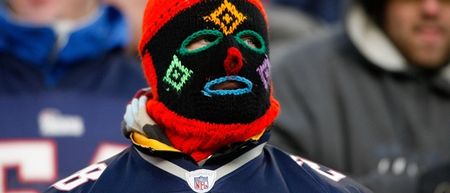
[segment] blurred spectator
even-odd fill
[[[307,14],[321,22],[327,23],[331,24],[340,22],[344,12],[345,2],[346,4],[347,0],[267,0],[273,4],[288,6],[295,8]]]
[[[54,181],[73,172],[79,168],[107,157],[123,148],[124,138],[117,134],[123,107],[127,104],[129,95],[146,84],[136,59],[125,54],[124,49],[129,41],[126,22],[121,13],[113,8],[91,0],[10,0],[2,3],[0,7],[0,166],[0,192],[38,192],[44,190]]]
[[[303,155],[339,170],[345,171],[361,181],[378,193],[441,193],[450,191],[450,152],[450,22],[450,5],[449,1],[427,0],[401,1],[397,0],[374,1],[361,1],[363,6],[355,1],[350,8],[345,19],[345,27],[314,38],[293,48],[277,60],[272,60],[273,70],[274,93],[279,100],[283,109],[272,133],[272,142],[294,153]]]

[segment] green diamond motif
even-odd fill
[[[163,81],[167,83],[179,92],[185,84],[189,79],[193,73],[193,71],[182,65],[181,61],[180,61],[176,55],[174,55],[171,64],[166,72],[165,77],[164,75]]]

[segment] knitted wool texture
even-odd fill
[[[139,47],[145,75],[152,89],[153,97],[147,103],[148,114],[161,126],[174,147],[191,156],[197,161],[203,160],[219,149],[231,144],[245,141],[263,132],[273,122],[279,111],[278,102],[271,96],[270,79],[270,70],[268,46],[267,16],[260,2],[255,0],[149,0],[144,14],[143,25],[143,33]],[[206,39],[208,44],[200,48],[191,50],[187,47],[200,39]],[[240,86],[226,89],[218,88],[221,84],[230,82]]]

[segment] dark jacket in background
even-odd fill
[[[359,180],[378,193],[432,193],[443,187],[448,192],[450,177],[450,139],[450,65],[434,72],[425,72],[411,67],[405,63],[392,45],[379,45],[388,41],[375,26],[369,30],[357,30],[368,22],[361,13],[361,8],[355,8],[349,15],[346,30],[338,29],[301,45],[291,48],[290,52],[273,63],[274,94],[280,102],[282,110],[273,130],[272,143],[292,152],[308,157],[330,167],[344,172]],[[368,31],[372,33],[361,34]]]

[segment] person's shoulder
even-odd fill
[[[104,177],[104,173],[108,173],[115,172],[110,169],[112,167],[122,160],[127,160],[127,156],[129,156],[132,148],[127,148],[127,149],[116,155],[106,160],[88,166],[56,182],[48,188],[45,193],[85,193],[96,192],[92,189],[99,188],[96,186],[102,186],[109,187],[115,185],[111,182],[107,183],[104,183],[109,181],[102,181],[102,183],[96,183]]]
[[[53,184],[45,193],[63,193],[72,192],[87,193],[93,186],[95,181],[98,180],[101,175],[106,169],[108,166],[106,162],[101,162],[89,166]]]
[[[291,158],[301,167],[313,178],[319,182],[319,183],[324,184],[324,188],[329,190],[329,192],[357,193],[371,193],[372,191],[355,181],[351,178],[337,171],[299,156],[290,155]]]
[[[302,157],[289,154],[273,146],[267,146],[266,151],[271,154],[273,158],[284,175],[286,179],[287,183],[295,183],[293,187],[300,183],[309,184],[310,186],[303,185],[302,188],[310,187],[314,191],[333,193],[373,193],[369,189],[360,184],[349,177],[339,172],[322,165],[309,160]]]

